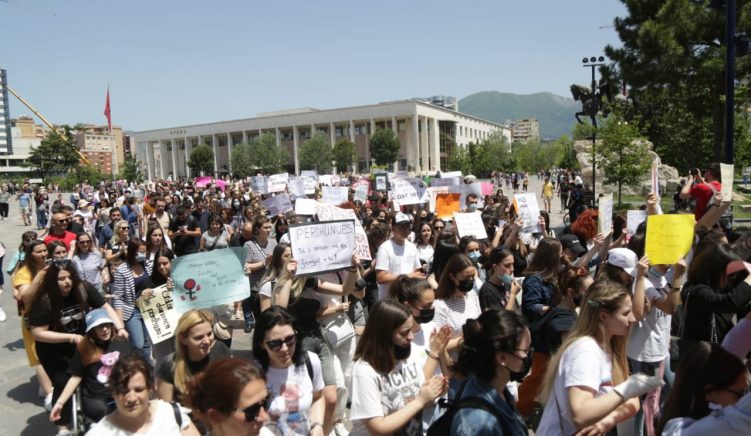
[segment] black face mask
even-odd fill
[[[531,347],[527,355],[524,359],[521,359],[515,355],[514,356],[518,359],[522,360],[522,368],[518,371],[513,371],[509,369],[510,377],[510,381],[521,382],[524,378],[529,372],[531,368],[532,364],[532,359],[533,351]]]
[[[395,356],[397,360],[403,360],[407,359],[410,355],[411,349],[411,344],[406,345],[408,346],[401,347],[403,346],[394,345],[394,350]]]
[[[467,293],[473,289],[474,285],[474,280],[470,279],[466,279],[468,280],[460,280],[457,288],[462,292]]]
[[[434,318],[435,311],[434,307],[429,309],[420,309],[420,314],[417,316],[413,316],[416,321],[421,324],[427,323],[432,321]]]

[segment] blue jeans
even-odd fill
[[[257,305],[258,296],[258,292],[251,292],[250,296],[242,301],[243,315],[246,329],[249,329],[253,327],[255,323],[255,319],[253,313],[253,307]]]
[[[134,349],[142,355],[147,362],[152,363],[151,350],[151,344],[146,327],[141,314],[139,310],[135,309],[130,319],[125,322],[125,328],[128,333],[130,342]]]
[[[46,209],[41,211],[38,207],[36,210],[37,220],[37,226],[40,230],[41,229],[47,226],[47,220]]]

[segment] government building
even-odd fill
[[[298,152],[302,144],[316,134],[323,133],[332,145],[344,138],[356,144],[357,161],[353,171],[367,174],[372,166],[369,139],[378,128],[388,128],[395,132],[401,144],[398,161],[394,162],[394,169],[421,174],[444,170],[452,147],[481,142],[497,131],[511,143],[511,131],[509,127],[457,112],[454,98],[448,106],[443,104],[443,98],[426,100],[418,99],[387,102],[372,105],[322,110],[308,108],[262,113],[253,118],[135,132],[136,157],[147,170],[148,180],[198,176],[186,166],[192,148],[204,143],[214,150],[214,174],[220,176],[232,172],[230,155],[233,145],[250,142],[267,132],[275,136],[277,146],[288,148],[290,159],[287,172],[296,174],[305,169],[300,167]]]

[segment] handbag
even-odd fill
[[[324,324],[322,329],[324,338],[327,342],[335,351],[341,344],[355,336],[354,326],[346,314],[340,314]]]

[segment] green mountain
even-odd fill
[[[470,95],[459,100],[459,111],[471,115],[490,121],[498,123],[525,118],[535,118],[539,119],[540,133],[543,139],[556,139],[563,135],[570,135],[575,122],[574,113],[581,110],[581,104],[568,97],[563,97],[547,92],[523,95],[493,91],[485,91]]]

